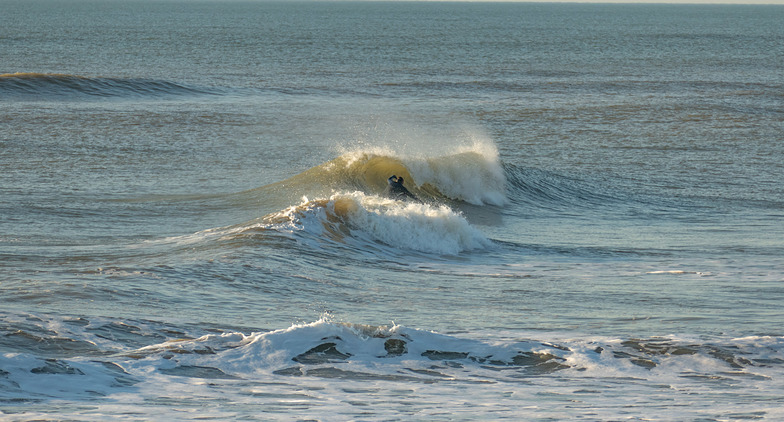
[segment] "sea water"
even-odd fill
[[[107,420],[259,419],[264,420],[728,420],[784,418],[784,60],[784,8],[773,6],[742,6],[196,1],[8,1],[0,7],[0,419]],[[399,175],[421,202],[396,201],[383,196],[388,176]]]

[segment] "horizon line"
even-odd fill
[[[398,2],[403,3],[408,2],[412,3],[417,2],[450,3],[448,2],[471,3],[539,3],[578,4],[660,4],[683,5],[784,5],[784,0],[293,0],[303,2],[322,2],[326,3],[331,2]],[[260,2],[267,1],[286,1],[284,0],[255,0]],[[235,1],[233,0],[215,0],[218,1]],[[236,0],[239,1],[255,1],[253,0]]]
[[[408,2],[434,2],[447,3],[451,2],[468,3],[554,3],[567,4],[571,3],[578,4],[660,4],[687,5],[784,5],[784,0],[293,0],[303,2],[382,2],[399,2],[403,3]],[[257,1],[277,1],[284,2],[287,0],[254,0]],[[218,1],[235,1],[233,0],[215,0]],[[238,1],[255,1],[253,0],[235,0]]]

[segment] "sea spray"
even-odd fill
[[[410,184],[410,188],[436,193],[449,199],[465,201],[477,205],[503,205],[507,203],[506,192],[506,176],[500,160],[498,150],[493,140],[479,128],[463,125],[448,127],[439,132],[434,128],[427,129],[420,127],[413,128],[408,125],[390,123],[372,137],[359,143],[356,149],[343,149],[340,156],[346,160],[346,168],[365,166],[379,157],[385,157],[398,165],[397,172],[402,174]],[[374,174],[376,182],[386,180],[382,175],[388,177],[395,173]],[[384,164],[384,170],[391,172],[396,167],[390,164]]]
[[[477,205],[489,204],[494,205],[503,205],[507,202],[506,193],[506,178],[502,167],[499,162],[497,152],[487,151],[479,151],[468,148],[461,148],[456,154],[427,160],[409,159],[404,160],[419,184],[434,186],[440,193],[449,198],[461,200]],[[481,147],[484,150],[488,149],[487,145]]]

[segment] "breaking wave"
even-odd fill
[[[375,195],[381,194],[387,185],[387,179],[392,175],[403,177],[407,188],[423,200],[432,202],[461,201],[477,205],[502,205],[506,203],[506,176],[494,146],[474,145],[457,148],[454,153],[438,156],[412,156],[400,155],[382,150],[363,150],[347,153],[286,180],[258,189],[267,190],[282,188],[303,195],[321,194],[343,190],[356,190]]]
[[[361,192],[335,193],[330,198],[311,200],[303,198],[302,203],[265,216],[257,221],[225,229],[211,230],[212,234],[219,234],[223,242],[251,238],[263,239],[272,232],[293,237],[299,241],[311,244],[317,248],[325,242],[331,242],[364,251],[381,251],[390,249],[447,255],[455,255],[463,251],[488,249],[492,244],[479,230],[472,226],[460,213],[445,205],[398,201],[374,195],[368,195]]]
[[[259,209],[259,217],[238,224],[211,228],[190,234],[146,242],[141,247],[154,243],[189,248],[197,244],[208,249],[215,247],[240,248],[246,246],[274,244],[289,240],[308,246],[324,254],[334,253],[333,248],[378,256],[412,253],[455,255],[465,252],[492,249],[494,244],[477,228],[472,225],[460,209],[462,204],[499,206],[506,203],[506,178],[494,149],[464,148],[449,155],[432,157],[406,157],[369,150],[347,153],[285,180],[246,191],[214,197],[221,207],[243,206]],[[421,201],[405,201],[388,198],[384,193],[388,179],[392,174],[406,178],[405,186]]]
[[[494,148],[480,148],[475,146],[459,149],[450,155],[431,157],[412,157],[389,154],[379,150],[350,152],[282,181],[236,194],[246,204],[263,204],[265,214],[254,220],[227,227],[214,228],[172,240],[182,243],[191,243],[203,240],[217,240],[218,244],[277,241],[282,236],[325,250],[324,242],[358,251],[386,254],[402,251],[446,255],[454,255],[467,251],[489,249],[494,244],[478,229],[471,225],[459,209],[460,203],[501,205],[506,202],[506,179]],[[390,175],[404,177],[406,187],[421,201],[404,201],[387,198],[384,193]]]
[[[279,330],[250,332],[173,326],[151,321],[2,314],[0,318],[0,332],[4,348],[15,351],[0,356],[0,401],[77,399],[129,394],[157,397],[161,389],[176,391],[188,388],[193,394],[216,383],[250,382],[260,395],[253,400],[272,400],[283,390],[291,395],[311,380],[334,379],[353,384],[343,384],[343,388],[369,388],[381,381],[391,388],[415,388],[426,385],[434,398],[441,388],[480,383],[484,392],[512,392],[534,396],[545,388],[553,394],[579,396],[603,390],[602,385],[635,381],[631,386],[666,401],[688,402],[691,395],[721,387],[771,390],[781,386],[784,338],[765,336],[734,338],[695,339],[672,336],[655,338],[571,337],[540,333],[530,337],[507,337],[498,332],[451,335],[397,325],[378,326],[334,321],[327,315],[317,322],[296,324]]]
[[[429,253],[454,254],[469,250],[489,248],[490,243],[479,230],[471,226],[464,217],[446,205],[434,205],[397,201],[356,192],[354,193],[333,195],[329,200],[309,201],[267,218],[267,220],[281,222],[284,227],[303,228],[319,233],[325,231],[338,238],[341,234],[349,234],[353,240],[379,242],[393,247]]]

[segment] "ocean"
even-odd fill
[[[596,420],[713,421],[784,420],[784,7],[772,6],[553,4],[518,3],[4,0],[0,4],[0,420]],[[389,176],[398,175],[419,201],[397,200],[384,194]]]

